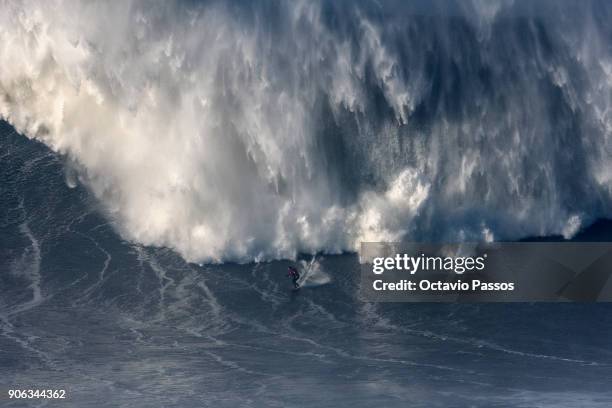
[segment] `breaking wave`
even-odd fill
[[[69,184],[83,183],[97,197],[123,237],[145,244],[172,247],[190,261],[211,262],[292,258],[299,252],[337,252],[356,249],[360,241],[396,240],[403,237],[433,240],[512,239],[529,235],[562,234],[569,237],[596,218],[612,216],[612,25],[612,8],[609,2],[502,2],[352,2],[268,1],[246,2],[119,2],[5,1],[0,10],[0,116],[29,138],[36,138],[71,160]]]

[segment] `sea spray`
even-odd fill
[[[211,2],[200,4],[153,2],[67,2],[59,1],[4,2],[0,10],[0,115],[27,137],[39,139],[55,151],[69,156],[79,174],[66,180],[72,186],[77,179],[89,188],[123,237],[143,244],[171,247],[188,260],[202,262],[245,261],[295,257],[299,253],[355,251],[361,241],[514,239],[529,235],[561,234],[571,236],[594,219],[612,215],[612,105],[611,6],[605,2],[558,3],[554,2],[432,2],[430,7],[400,2],[289,2],[259,1],[251,3]]]

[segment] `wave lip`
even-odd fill
[[[0,12],[0,115],[22,133],[71,158],[79,176],[66,177],[70,184],[84,183],[101,202],[123,237],[143,244],[171,247],[188,260],[202,262],[245,261],[295,257],[297,253],[354,251],[361,241],[392,241],[407,237],[429,240],[515,239],[526,236],[556,234],[570,237],[595,219],[612,215],[612,122],[611,118],[612,58],[610,48],[612,7],[597,1],[579,6],[546,1],[530,6],[505,1],[484,7],[480,2],[462,3],[446,10],[435,2],[428,6],[388,4],[375,7],[363,1],[342,6],[329,2],[259,3],[232,6],[216,2],[200,5],[172,5],[136,1],[119,4],[26,1],[6,3]]]

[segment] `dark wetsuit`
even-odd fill
[[[295,289],[299,288],[299,286],[298,281],[300,277],[299,273],[295,268],[291,267],[289,267],[288,270],[289,270],[288,275],[289,276],[292,278],[294,286]]]

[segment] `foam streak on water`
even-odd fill
[[[0,389],[48,387],[67,390],[66,407],[231,407],[244,406],[355,407],[389,407],[446,408],[455,406],[488,407],[577,407],[609,408],[612,396],[608,386],[612,371],[612,315],[609,304],[446,304],[366,303],[360,296],[360,267],[357,254],[304,256],[296,262],[278,261],[245,264],[193,265],[166,248],[147,248],[122,240],[95,209],[98,205],[83,186],[67,187],[61,161],[45,147],[13,133],[7,124],[0,124],[0,145],[10,154],[0,164],[0,179],[4,191],[0,201],[0,297]],[[306,282],[295,292],[286,271],[290,264],[298,268]],[[5,400],[7,407],[23,406],[23,400]]]

